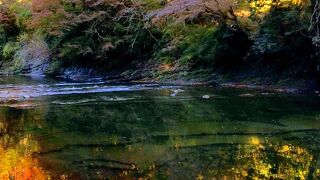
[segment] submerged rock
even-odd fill
[[[246,93],[248,94],[244,94],[238,95],[241,97],[254,97],[254,95],[252,94]]]

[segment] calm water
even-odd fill
[[[28,77],[1,77],[0,85],[0,179],[136,179],[140,177],[150,179],[266,179],[274,178],[285,179],[316,179],[320,177],[320,97],[316,95],[299,95],[237,89],[216,89],[212,87],[191,87],[149,84],[110,84],[97,80],[79,83],[44,79],[32,79]],[[209,100],[202,97],[208,94]]]

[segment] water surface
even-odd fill
[[[277,179],[320,179],[320,97],[316,95],[301,95],[225,88],[178,86],[158,84],[110,84],[98,79],[85,82],[71,82],[46,78],[34,79],[27,77],[0,77],[0,179],[136,179],[140,178],[155,179]]]

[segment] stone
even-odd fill
[[[210,99],[210,96],[208,95],[203,95],[202,98],[205,99]]]

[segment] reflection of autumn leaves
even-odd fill
[[[305,149],[297,146],[289,145],[283,145],[276,149],[277,153],[280,157],[283,157],[286,161],[280,165],[280,169],[285,169],[284,165],[286,164],[290,164],[289,168],[286,169],[286,172],[283,172],[282,176],[284,176],[284,177],[288,175],[293,176],[293,175],[302,179],[306,178],[309,172],[310,166],[313,159],[313,156]],[[299,168],[295,169],[294,168],[295,166]]]
[[[38,179],[36,180],[48,179],[48,177],[44,170],[39,166],[38,160],[32,157],[32,153],[38,148],[35,142],[30,140],[30,137],[26,137],[21,140],[19,144],[13,147],[6,149],[4,149],[0,144],[0,180],[5,179],[27,180],[31,180]]]
[[[251,137],[249,140],[249,145],[245,145],[245,147],[239,147],[239,154],[242,155],[237,158],[237,162],[241,162],[231,169],[232,173],[236,174],[238,176],[245,177],[249,176],[253,179],[268,179],[272,178],[289,179],[306,179],[309,173],[312,161],[314,157],[306,149],[290,144],[279,145],[269,144],[266,142],[262,143],[257,137]],[[317,173],[320,170],[316,170]]]

